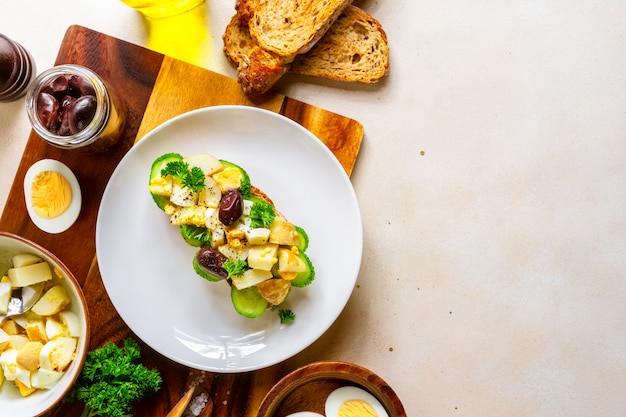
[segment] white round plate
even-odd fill
[[[321,141],[301,126],[285,117],[265,110],[243,106],[217,106],[193,111],[174,118],[156,128],[139,141],[124,157],[114,172],[104,192],[97,219],[96,244],[99,267],[106,289],[114,305],[125,322],[141,339],[161,354],[179,363],[198,369],[224,373],[249,371],[273,365],[300,352],[321,336],[338,317],[352,293],[361,263],[363,234],[358,203],[350,181],[337,159]],[[255,319],[243,318],[233,309],[227,282],[207,282],[193,271],[192,262],[196,249],[183,242],[177,227],[171,226],[167,215],[157,208],[148,191],[149,174],[152,163],[159,155],[174,152],[187,156],[205,152],[239,165],[247,171],[253,184],[268,194],[279,210],[292,222],[304,228],[311,238],[307,253],[315,266],[316,276],[314,282],[306,288],[294,288],[282,307],[295,311],[296,319],[292,324],[281,324],[277,313],[269,311]]]

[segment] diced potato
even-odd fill
[[[0,282],[0,315],[6,315],[8,311],[8,308],[11,297],[12,291],[12,286],[10,282]]]
[[[48,341],[48,337],[46,331],[46,325],[44,319],[36,319],[32,320],[29,320],[26,324],[25,330],[28,337],[30,341],[38,341],[42,343],[46,343]]]
[[[42,262],[42,259],[36,255],[24,253],[25,254],[19,254],[12,257],[12,264],[14,268],[17,268],[37,263]]]
[[[0,329],[0,353],[2,353],[7,347],[9,343],[10,339],[9,335],[2,329]]]
[[[282,303],[288,294],[292,284],[288,281],[283,279],[269,279],[258,284],[257,287],[261,296],[271,304],[274,305],[278,305]]]
[[[262,245],[252,246],[249,251],[248,258],[248,264],[250,268],[263,270],[270,271],[272,267],[278,260],[277,256],[278,246],[277,244],[266,244]]]
[[[11,282],[14,287],[23,287],[52,279],[52,270],[47,262],[41,262],[21,267],[16,267],[9,269],[7,273]]]
[[[0,328],[10,335],[16,335],[21,332],[21,328],[13,319],[9,318],[10,319],[5,319],[0,326]]]
[[[31,372],[37,370],[39,367],[39,356],[40,352],[44,345],[40,342],[28,342],[19,349],[18,354],[16,359],[16,363],[21,367]]]
[[[184,161],[188,163],[191,168],[198,167],[208,176],[212,175],[224,169],[220,161],[212,155],[204,153],[196,154],[184,158]]]
[[[7,349],[14,349],[18,350],[27,343],[29,342],[29,340],[27,336],[23,334],[18,334],[14,335],[10,335],[9,338],[9,344]]]
[[[269,242],[274,243],[281,245],[293,246],[298,244],[299,236],[295,229],[294,225],[282,217],[277,216],[274,220],[269,226],[270,232],[269,238]]]
[[[306,271],[307,267],[303,260],[299,257],[299,253],[296,247],[289,248],[291,249],[281,248],[278,251],[278,270],[279,274],[286,273],[297,273]]]
[[[58,313],[66,307],[71,301],[64,288],[60,285],[55,285],[48,290],[37,302],[33,307],[32,311],[42,316],[50,316]]]
[[[256,269],[247,269],[242,276],[235,276],[231,277],[232,282],[235,287],[240,290],[256,285],[259,283],[272,278],[272,274],[271,271],[260,270]]]

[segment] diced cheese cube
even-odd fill
[[[214,208],[218,208],[222,197],[222,193],[219,187],[215,181],[210,177],[205,178],[205,188],[199,192],[198,197],[198,205]]]
[[[267,243],[269,239],[270,231],[268,228],[255,228],[250,230],[246,232],[246,239],[250,245],[262,245]]]
[[[249,246],[246,242],[236,247],[227,243],[218,247],[218,251],[228,258],[235,260],[245,260],[248,258],[249,250]]]
[[[254,269],[248,269],[243,274],[239,276],[235,276],[231,277],[232,282],[234,286],[238,289],[244,289],[258,284],[273,277],[271,272],[269,271]]]
[[[22,267],[12,268],[8,270],[7,274],[13,287],[23,287],[52,279],[52,270],[47,262],[39,262],[39,263],[27,265]]]
[[[177,181],[173,181],[172,192],[170,198],[170,202],[178,206],[184,207],[188,207],[196,205],[198,200],[198,193],[197,193],[190,189],[181,185]]]
[[[277,244],[265,244],[263,245],[252,246],[249,251],[248,260],[248,264],[250,268],[263,270],[270,271],[272,267],[278,260],[277,256],[278,246]]]
[[[11,298],[12,292],[12,286],[10,282],[0,282],[0,315],[6,315],[8,311],[9,303]]]

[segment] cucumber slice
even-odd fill
[[[220,163],[226,168],[230,167],[238,169],[241,173],[242,178],[239,189],[240,194],[246,199],[250,198],[251,194],[251,181],[249,176],[247,172],[242,168],[240,166],[228,161],[219,159]]]
[[[307,270],[299,273],[296,276],[291,282],[292,286],[300,288],[310,285],[313,281],[315,277],[315,272],[314,267],[308,256],[303,252],[299,252],[299,257],[303,260],[307,267]]]
[[[179,230],[185,242],[191,246],[195,247],[210,246],[211,242],[211,235],[207,228],[202,227],[193,225],[181,225]]]
[[[299,242],[297,246],[299,251],[304,253],[307,249],[309,244],[309,239],[308,235],[304,229],[296,225],[294,225],[296,231],[298,235],[298,242]]]
[[[161,170],[166,166],[168,162],[183,160],[183,156],[177,153],[167,153],[157,158],[152,164],[150,173],[149,184],[151,183],[153,179],[161,176]],[[164,210],[164,207],[170,202],[169,197],[152,193],[151,194],[152,198],[158,207],[162,210]]]
[[[254,318],[263,314],[267,309],[269,305],[267,301],[260,294],[257,287],[254,286],[239,290],[233,285],[231,288],[231,300],[236,311],[241,315],[248,318]]]

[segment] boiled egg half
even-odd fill
[[[344,386],[333,391],[328,397],[325,404],[325,417],[388,417],[388,414],[380,402],[371,394],[363,389],[352,386]]]
[[[28,213],[32,221],[39,229],[52,234],[60,233],[68,229],[76,220],[80,212],[82,201],[80,186],[74,174],[66,165],[59,161],[50,159],[43,159],[32,165],[27,172],[24,179],[24,189],[25,201]]]

